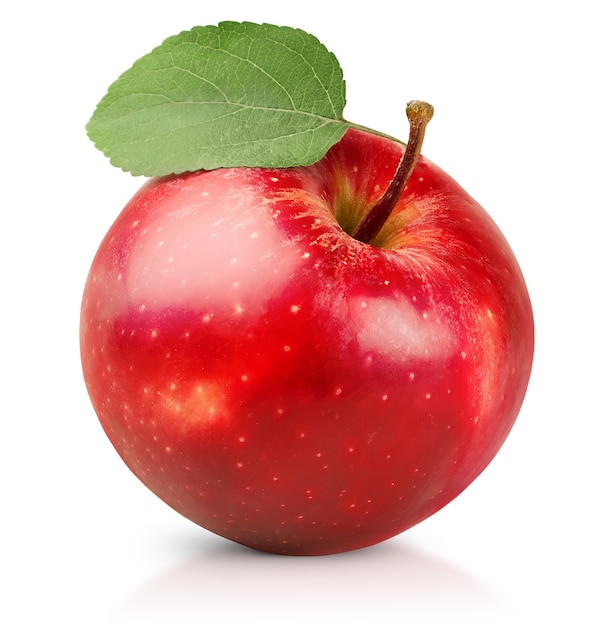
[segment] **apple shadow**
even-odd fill
[[[218,538],[213,543],[192,546],[195,556],[151,579],[120,602],[111,615],[111,624],[221,624],[248,624],[262,618],[262,624],[305,624],[384,623],[437,624],[501,624],[514,622],[515,610],[507,599],[455,566],[398,540],[392,540],[363,550],[331,556],[315,557],[287,557],[264,554]]]

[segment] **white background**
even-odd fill
[[[0,566],[3,580],[0,603],[0,621],[5,624],[248,624],[509,624],[603,624],[603,417],[603,240],[604,120],[602,19],[596,1],[410,2],[329,3],[325,0],[201,2],[108,1],[96,3],[38,1],[5,7],[1,28],[2,95],[1,99],[2,209],[0,253],[1,467]],[[268,556],[245,550],[195,527],[149,493],[121,462],[99,427],[81,379],[78,346],[79,303],[88,267],[104,233],[141,181],[114,169],[86,138],[83,127],[109,84],[136,59],[174,33],[227,19],[298,26],[318,36],[339,58],[348,84],[346,118],[406,139],[405,103],[412,98],[431,101],[436,107],[423,152],[457,179],[495,217],[517,254],[533,299],[536,322],[535,366],[527,398],[514,430],[494,462],[466,492],[431,519],[375,548],[338,556],[306,559]]]

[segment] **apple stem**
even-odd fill
[[[413,100],[407,104],[406,111],[410,126],[409,137],[404,154],[400,161],[396,172],[389,186],[381,198],[368,212],[360,222],[353,234],[354,238],[364,243],[370,243],[380,231],[391,214],[403,191],[419,158],[424,138],[426,127],[433,115],[434,110],[433,106],[425,102]]]

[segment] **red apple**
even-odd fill
[[[81,354],[88,391],[103,428],[125,463],[148,488],[181,514],[212,532],[261,551],[297,555],[319,555],[361,548],[390,538],[433,514],[459,494],[482,472],[502,445],[519,411],[529,378],[533,352],[533,319],[525,282],[508,243],[488,215],[459,185],[428,160],[420,156],[404,192],[380,233],[366,244],[351,236],[364,214],[378,201],[392,181],[403,151],[400,143],[352,128],[318,164],[290,169],[220,169],[149,180],[122,211],[95,256],[84,292],[81,320]]]

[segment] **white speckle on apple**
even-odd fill
[[[335,393],[336,396],[340,396],[342,393],[342,387],[341,389],[340,387],[336,389],[334,393]]]
[[[306,259],[307,259],[311,256],[309,252],[305,252],[303,253],[301,258]]]
[[[290,307],[290,311],[295,314],[296,313],[300,311],[301,307],[298,305],[293,305]]]
[[[272,177],[270,178],[271,182],[277,182],[280,180],[276,177]]]
[[[207,324],[208,323],[210,322],[212,318],[212,314],[205,314],[202,318],[203,323]]]
[[[463,361],[464,360],[465,360],[467,356],[467,353],[464,351],[463,350],[460,354],[460,355]]]
[[[243,436],[240,436],[238,439],[238,440],[240,443],[244,443],[246,440],[247,439]]]
[[[289,352],[291,351],[291,347],[288,345],[284,345],[283,347],[283,351],[285,352]]]
[[[248,375],[245,374],[241,376],[242,383],[243,382],[247,382],[248,380]]]
[[[157,338],[158,334],[158,333],[157,329],[153,329],[150,334],[152,338]]]
[[[431,393],[427,393],[425,396],[425,398],[428,399],[426,400],[431,399]]]
[[[449,357],[455,344],[453,330],[438,319],[430,320],[427,312],[419,313],[412,303],[403,299],[396,301],[378,297],[369,300],[365,297],[366,307],[352,306],[350,310],[351,324],[359,329],[358,340],[360,347],[366,351],[379,353],[398,361],[405,355],[409,357],[431,358],[437,360],[445,359]],[[400,324],[399,321],[404,313],[408,324]]]
[[[383,402],[384,401],[387,401],[388,397],[387,393],[386,395],[385,393],[382,397]]]
[[[244,312],[244,308],[241,305],[237,304],[234,308],[236,314],[241,314]]]
[[[257,231],[255,231],[251,233],[250,238],[253,239],[257,238],[259,236]]]
[[[414,372],[410,372],[409,376],[409,380],[412,381],[415,379],[415,374]]]

